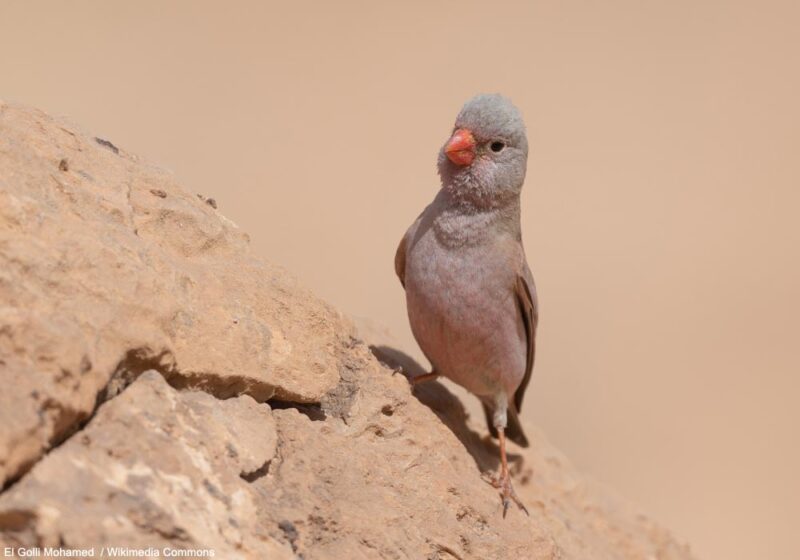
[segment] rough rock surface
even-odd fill
[[[216,558],[389,559],[689,559],[692,555],[666,532],[607,491],[585,482],[539,432],[529,427],[530,449],[511,448],[515,486],[530,510],[530,518],[513,509],[504,521],[498,494],[481,476],[497,468],[497,450],[479,421],[473,425],[460,400],[437,382],[412,389],[398,371],[420,368],[399,350],[360,343],[349,321],[296,284],[287,274],[249,255],[246,236],[204,200],[182,190],[169,175],[40,112],[0,104],[0,405],[0,480],[7,483],[0,496],[0,547],[36,546],[213,549]]]
[[[85,430],[48,456],[4,501],[0,521],[8,541],[18,546],[57,546],[61,543],[148,548],[199,546],[210,548],[223,558],[294,558],[290,547],[269,536],[257,521],[254,494],[249,491],[247,479],[257,476],[275,455],[277,437],[270,407],[245,396],[222,401],[200,391],[175,392],[157,372],[147,371],[121,395],[103,407]]]
[[[145,369],[156,366],[170,376],[174,385],[205,387],[221,396],[246,393],[261,401],[273,398],[314,403],[339,382],[337,349],[350,338],[350,327],[334,310],[302,289],[290,276],[250,255],[247,236],[206,202],[177,185],[171,175],[141,162],[109,142],[81,134],[76,128],[37,111],[0,105],[0,364],[3,380],[0,405],[0,485],[18,475],[92,413],[98,401],[112,395]]]

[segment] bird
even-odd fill
[[[509,99],[499,94],[480,94],[467,101],[457,116],[452,132],[438,153],[438,165],[441,187],[433,200],[406,231],[395,253],[395,271],[405,291],[407,312],[412,332],[433,370],[410,379],[412,386],[443,376],[464,387],[480,399],[491,435],[499,440],[500,473],[491,483],[500,491],[504,519],[512,501],[527,514],[527,509],[517,496],[511,482],[506,451],[506,438],[525,448],[529,445],[518,416],[532,374],[538,318],[538,301],[533,276],[527,262],[521,235],[521,192],[527,169],[528,143],[522,115]]]

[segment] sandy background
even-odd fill
[[[434,159],[463,100],[480,91],[504,91],[522,108],[528,124],[532,151],[522,209],[525,241],[542,302],[538,362],[524,412],[583,470],[619,490],[692,544],[701,559],[800,558],[800,543],[794,535],[800,518],[799,365],[798,353],[800,205],[800,8],[793,2],[522,2],[501,7],[489,2],[420,3],[391,7],[376,3],[287,4],[172,2],[4,2],[0,3],[0,97],[67,115],[92,131],[169,168],[194,190],[216,198],[221,210],[251,234],[256,251],[294,271],[317,292],[350,313],[381,321],[414,349],[392,261],[398,238],[438,188]]]

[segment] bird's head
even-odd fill
[[[492,205],[519,195],[525,177],[528,147],[523,119],[517,108],[506,98],[498,94],[481,94],[468,101],[458,115],[452,134],[440,151],[438,165],[444,188],[449,190],[457,197],[472,200],[481,205]]]

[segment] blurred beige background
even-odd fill
[[[512,97],[526,115],[532,147],[523,206],[525,242],[541,295],[541,327],[537,367],[524,411],[583,470],[614,487],[690,543],[701,559],[800,559],[800,544],[794,534],[800,521],[799,373],[800,243],[800,9],[795,2],[477,2],[360,3],[42,2],[0,1],[0,97],[68,116],[91,131],[174,171],[189,188],[217,199],[221,210],[251,234],[256,251],[292,270],[320,294],[350,313],[383,322],[414,349],[392,260],[399,237],[438,188],[434,159],[461,104],[475,92],[500,91]]]

